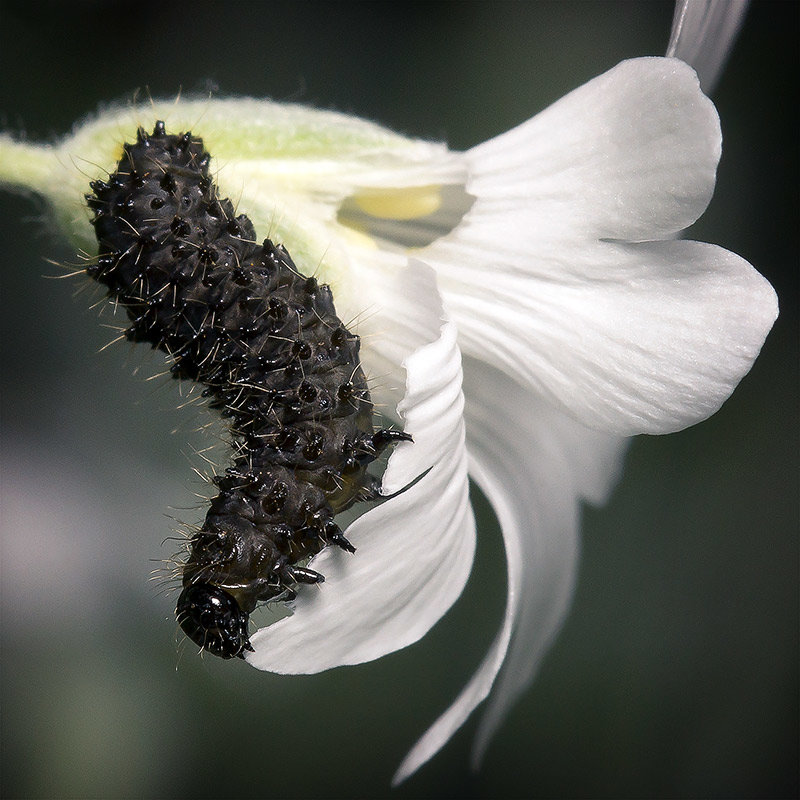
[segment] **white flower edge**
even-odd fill
[[[382,317],[388,338],[405,343],[406,394],[398,410],[415,442],[399,445],[390,458],[383,480],[384,494],[401,493],[359,517],[345,532],[358,551],[352,556],[328,548],[311,561],[311,566],[326,576],[325,584],[302,589],[292,607],[292,615],[252,634],[251,641],[255,651],[246,658],[254,667],[280,673],[314,673],[336,666],[369,661],[413,643],[423,636],[461,594],[471,569],[475,544],[475,528],[469,500],[461,382],[461,362],[454,326],[444,318],[433,274],[425,265],[413,261],[398,280],[396,304],[415,303],[414,314],[395,311],[399,319],[416,319],[416,325],[393,324],[389,316]]]

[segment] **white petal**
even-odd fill
[[[672,432],[699,422],[716,411],[751,367],[777,315],[777,300],[770,284],[743,259],[714,245],[680,241],[629,244],[601,241],[585,249],[540,242],[535,277],[523,275],[527,263],[499,245],[479,264],[466,260],[466,252],[450,264],[438,263],[448,311],[459,326],[462,350],[503,368],[511,375],[528,381],[532,389],[588,426],[624,435]]]
[[[666,238],[692,224],[704,211],[712,195],[721,147],[719,120],[713,104],[700,91],[696,75],[686,64],[674,59],[645,58],[626,61],[575,90],[524,124],[467,152],[471,175],[466,190],[478,199],[469,216],[479,218],[490,214],[516,223],[519,250],[543,236],[551,240],[557,233],[634,241]]]
[[[671,36],[666,55],[680,59],[691,65],[697,71],[703,91],[710,93],[716,84],[743,21],[749,0],[677,0]]]
[[[390,459],[382,484],[385,492],[397,491],[424,473],[424,477],[400,495],[367,512],[348,528],[346,535],[357,548],[355,556],[328,548],[310,563],[327,578],[324,585],[306,588],[298,595],[293,615],[255,633],[251,640],[256,652],[247,657],[255,667],[282,673],[312,673],[339,665],[365,662],[408,645],[422,637],[460,595],[471,568],[475,543],[474,523],[469,502],[461,384],[461,364],[454,326],[444,320],[432,273],[421,264],[413,264],[402,278],[408,299],[399,294],[395,303],[412,302],[416,307],[415,326],[393,330],[387,317],[386,340],[403,337],[404,347],[412,352],[403,360],[407,375],[407,394],[399,410],[405,421],[405,429],[414,436],[414,443],[400,445]]]
[[[639,59],[623,63],[577,90],[529,122],[467,153],[472,172],[466,188],[477,200],[457,229],[421,253],[437,270],[448,310],[460,330],[462,349],[529,381],[533,389],[589,426],[624,434],[672,432],[704,419],[719,407],[750,367],[777,313],[773,289],[744,260],[717,248],[695,244],[668,243],[633,246],[620,243],[667,238],[696,219],[704,209],[712,191],[720,146],[719,124],[713,105],[701,94],[692,69],[674,59]]]
[[[464,363],[471,473],[492,503],[503,530],[508,570],[508,600],[502,628],[481,666],[455,702],[414,747],[395,774],[394,783],[403,781],[441,748],[491,690],[499,671],[502,675],[476,739],[475,760],[479,759],[489,739],[516,697],[527,686],[566,613],[572,593],[578,549],[579,500],[584,496],[600,502],[619,473],[625,440],[586,429],[543,404],[533,401],[526,389],[490,367],[470,361]]]

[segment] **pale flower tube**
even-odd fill
[[[603,503],[618,476],[627,436],[680,430],[713,415],[751,367],[778,312],[773,289],[745,260],[716,246],[674,239],[703,213],[712,195],[722,144],[718,117],[691,68],[676,59],[646,58],[623,62],[508,133],[460,154],[435,143],[407,139],[354,117],[250,99],[188,101],[106,111],[55,146],[37,146],[0,135],[0,180],[13,188],[38,192],[49,200],[65,232],[89,254],[95,247],[83,198],[90,180],[113,168],[122,143],[162,118],[171,132],[191,129],[211,152],[221,193],[238,199],[238,211],[251,217],[259,234],[283,243],[301,270],[331,284],[341,318],[358,320],[365,369],[375,378],[374,398],[415,437],[395,450],[383,478],[383,494],[393,496],[355,521],[345,533],[359,551],[353,558],[325,550],[311,562],[328,580],[299,593],[290,616],[252,635],[251,665],[280,673],[309,673],[377,658],[419,640],[457,599],[470,573],[476,533],[468,498],[469,473],[494,506],[504,534],[508,568],[507,606],[500,632],[475,677],[409,754],[395,777],[401,781],[432,756],[485,698],[491,698],[474,750],[476,762],[511,704],[525,688],[567,613],[575,578],[580,503]]]

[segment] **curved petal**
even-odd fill
[[[297,596],[292,615],[255,633],[251,639],[255,651],[246,658],[254,667],[282,673],[313,673],[339,665],[365,662],[408,645],[422,637],[460,595],[472,565],[475,543],[474,522],[469,502],[461,384],[461,362],[454,326],[444,320],[432,272],[417,262],[402,276],[415,310],[415,325],[385,330],[383,339],[404,341],[410,354],[405,357],[407,392],[399,410],[415,440],[413,444],[401,444],[390,458],[383,483],[383,492],[394,492],[423,476],[407,490],[363,515],[348,528],[346,535],[359,551],[353,557],[328,547],[310,563],[327,578],[322,586],[308,587]]]
[[[459,327],[462,349],[528,382],[536,392],[588,426],[624,435],[673,432],[701,421],[717,411],[753,363],[777,315],[777,299],[771,285],[743,259],[716,246],[686,241],[636,243],[598,242],[588,247],[540,242],[536,265],[541,277],[529,280],[522,273],[527,258],[489,254],[483,264],[470,263],[463,257],[438,264],[448,311]]]
[[[712,195],[722,145],[719,119],[712,102],[701,93],[695,71],[677,59],[643,58],[626,61],[575,90],[523,124],[466,152],[471,174],[465,189],[478,199],[467,219],[499,218],[515,222],[517,249],[528,248],[540,239],[558,235],[638,241],[666,238],[689,226],[703,213]]]
[[[748,5],[748,0],[677,0],[671,36],[666,55],[680,59],[691,65],[697,71],[703,91],[710,93],[714,88],[743,21]]]
[[[534,671],[566,614],[572,592],[578,548],[579,500],[584,497],[598,503],[604,499],[619,473],[626,440],[589,430],[543,404],[532,401],[527,389],[491,367],[468,360],[464,364],[471,474],[491,501],[503,530],[508,572],[508,599],[502,628],[479,669],[451,707],[436,722],[408,754],[393,779],[396,785],[429,760],[449,739],[482,700],[487,697],[499,672],[502,677],[479,731],[475,747],[475,760],[479,759],[490,738],[510,706],[533,677]]]

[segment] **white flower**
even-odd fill
[[[106,112],[56,147],[35,146],[0,137],[0,180],[48,196],[67,233],[88,252],[96,250],[83,199],[89,180],[114,167],[121,143],[162,118],[171,132],[189,129],[206,140],[222,193],[235,199],[262,235],[283,242],[301,269],[331,283],[341,318],[358,320],[365,366],[374,379],[374,397],[415,436],[392,454],[382,482],[385,495],[412,486],[354,521],[346,535],[359,550],[354,557],[326,549],[311,565],[326,576],[326,585],[299,593],[291,616],[253,634],[251,665],[280,673],[307,673],[370,660],[418,641],[457,599],[470,573],[476,534],[468,497],[468,471],[490,499],[503,529],[508,565],[508,600],[503,624],[489,653],[468,686],[408,755],[395,778],[401,781],[432,756],[491,692],[491,699],[476,742],[476,760],[516,697],[523,691],[565,616],[575,577],[580,502],[603,503],[618,473],[627,436],[674,431],[701,421],[717,410],[752,364],[778,312],[774,291],[746,261],[718,247],[673,238],[701,215],[712,196],[721,142],[718,117],[690,68],[673,58],[628,60],[573,92],[528,122],[463,154],[440,145],[408,139],[352,117],[250,99],[182,102]]]

